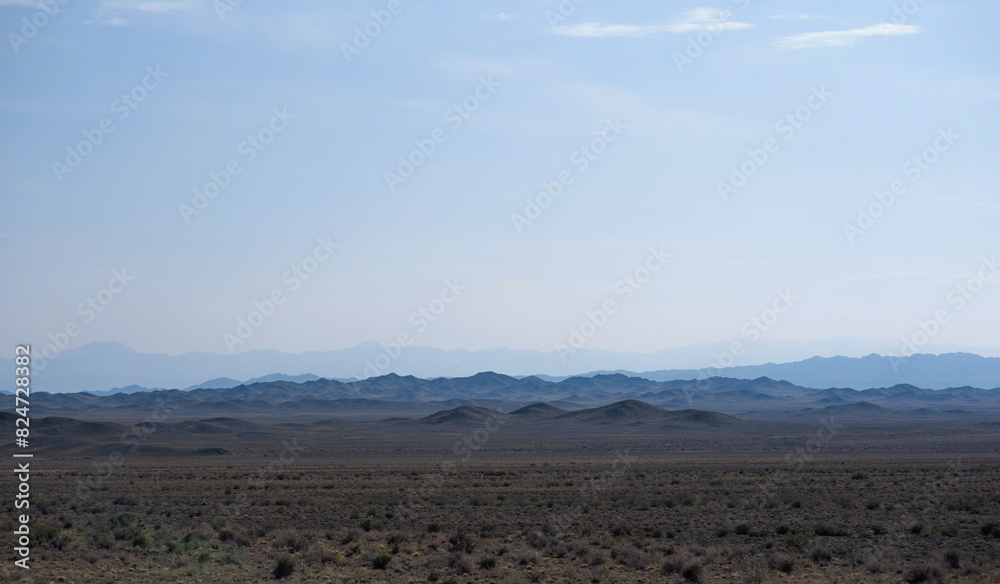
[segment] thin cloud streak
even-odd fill
[[[859,39],[872,36],[890,36],[916,34],[921,30],[918,26],[891,24],[884,23],[861,28],[839,31],[829,31],[805,33],[775,39],[774,44],[777,48],[792,50],[814,48],[835,47],[839,48],[852,47]]]
[[[728,11],[710,8],[699,8],[683,14],[681,19],[672,23],[653,25],[609,25],[592,22],[587,22],[574,25],[560,25],[552,27],[552,32],[557,35],[579,37],[599,38],[614,37],[639,37],[663,33],[670,33],[679,34],[703,31],[743,30],[756,26],[748,23],[730,22],[733,14]]]
[[[824,19],[829,17],[822,15],[796,14],[775,14],[769,17],[772,19],[785,20],[811,20]]]
[[[101,5],[102,9],[126,11],[133,11],[155,13],[171,12],[175,11],[192,9],[196,7],[197,3],[187,0],[103,0]]]

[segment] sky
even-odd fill
[[[393,341],[447,349],[517,348],[551,351],[563,346],[641,352],[733,339],[805,341],[843,337],[904,340],[994,348],[1000,323],[998,159],[1000,4],[984,1],[617,1],[261,2],[172,0],[0,1],[0,115],[4,130],[0,135],[0,340],[4,345],[54,343],[70,349],[94,341],[119,341],[140,352],[234,352],[266,348],[297,352]]]

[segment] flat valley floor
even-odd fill
[[[601,433],[522,434],[488,421],[422,429],[391,422],[285,422],[278,424],[222,419],[147,426],[143,432],[120,433],[129,426],[50,419],[48,435],[62,437],[42,445],[31,466],[32,570],[14,568],[9,544],[0,581],[92,583],[229,582],[651,583],[833,582],[856,583],[943,582],[1000,583],[1000,426],[990,423],[897,423],[820,421],[763,428],[673,433],[621,427]],[[0,527],[12,543],[15,483],[8,478],[1,482],[6,509]]]

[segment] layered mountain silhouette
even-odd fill
[[[368,343],[345,349],[294,354],[270,350],[254,350],[232,355],[194,352],[176,356],[136,352],[117,342],[98,342],[59,352],[47,359],[34,359],[34,387],[43,392],[106,392],[111,388],[120,388],[114,393],[160,388],[234,387],[241,384],[284,380],[302,382],[322,377],[347,381],[392,372],[423,377],[466,377],[482,371],[497,371],[516,376],[535,375],[541,381],[560,381],[569,376],[593,377],[600,373],[621,373],[654,381],[685,380],[713,377],[752,379],[767,377],[807,387],[890,387],[904,382],[933,390],[956,386],[993,387],[1000,385],[1000,358],[957,352],[934,355],[915,355],[906,359],[878,356],[898,349],[890,342],[838,339],[808,343],[792,343],[762,340],[754,344],[755,354],[766,355],[773,363],[718,368],[729,343],[714,343],[665,350],[652,353],[622,353],[585,349],[564,362],[556,353],[502,349],[475,351],[451,351],[409,346],[383,370],[373,364],[385,351],[379,343]],[[14,376],[14,359],[0,356],[0,374]],[[858,357],[812,357],[812,355],[850,354]],[[1000,350],[991,349],[983,354],[1000,355]]]
[[[201,388],[189,390],[162,390],[109,395],[33,393],[33,414],[108,419],[129,419],[163,410],[176,417],[295,415],[349,417],[422,416],[455,409],[450,419],[479,420],[494,414],[486,408],[518,418],[640,422],[675,419],[678,411],[707,411],[750,419],[774,419],[819,415],[861,416],[905,416],[916,410],[939,412],[944,416],[969,411],[985,417],[1000,412],[1000,391],[967,387],[933,390],[906,384],[860,390],[844,388],[813,389],[765,377],[750,380],[715,377],[699,380],[661,382],[618,374],[568,378],[554,383],[534,377],[518,378],[485,371],[469,377],[428,379],[393,374],[352,382],[324,379],[296,383],[289,381],[258,382],[229,388]]]

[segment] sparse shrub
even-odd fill
[[[382,523],[375,521],[371,518],[367,518],[359,523],[359,527],[361,527],[365,532],[374,531],[384,531],[384,526]]]
[[[942,536],[949,537],[954,537],[958,535],[961,526],[957,523],[953,522],[945,525],[941,527],[940,531]]]
[[[340,541],[342,545],[346,545],[354,542],[361,538],[364,532],[359,528],[353,527],[348,529]]]
[[[851,480],[863,480],[868,479],[870,475],[866,472],[858,470],[854,472],[851,476]]]
[[[40,524],[35,530],[35,536],[39,542],[49,542],[55,539],[59,532],[59,530],[56,526],[48,524]]]
[[[527,550],[522,552],[519,556],[519,563],[522,565],[530,565],[537,564],[539,561],[541,556],[537,551],[531,550]]]
[[[124,527],[116,529],[112,533],[115,539],[121,541],[125,541],[130,540],[136,537],[140,534],[140,530],[133,526],[134,527]]]
[[[851,535],[850,531],[837,528],[829,524],[821,523],[814,528],[815,535],[819,536],[838,537],[847,537]]]
[[[689,565],[684,568],[681,575],[688,581],[694,583],[698,583],[702,581],[703,575],[703,570],[700,564],[695,563]]]
[[[306,534],[297,532],[293,530],[285,530],[275,535],[275,547],[287,549],[290,553],[296,553],[306,549],[311,542],[311,538]]]
[[[948,498],[945,503],[945,508],[949,511],[959,511],[978,514],[984,512],[983,508],[987,503],[981,496],[962,495]]]
[[[633,532],[633,528],[629,525],[625,523],[619,523],[612,527],[611,532],[612,535],[618,537],[627,536],[631,536]]]
[[[271,574],[277,579],[283,579],[293,574],[295,569],[295,560],[290,554],[282,554],[276,561]]]
[[[769,559],[769,567],[774,570],[789,574],[794,570],[794,561],[791,556],[784,554],[778,554]]]
[[[427,525],[427,533],[439,533],[445,531],[445,526],[442,522],[436,521]]]
[[[105,549],[103,550],[111,549],[114,545],[114,541],[111,536],[104,532],[94,534],[93,538],[95,546],[99,549]]]
[[[388,566],[392,559],[392,556],[385,550],[379,550],[375,556],[372,560],[372,568],[380,570],[385,570]]]
[[[767,568],[763,561],[758,559],[755,559],[744,562],[741,570],[742,574],[742,580],[743,584],[762,584],[767,574]]]
[[[927,528],[925,524],[921,522],[917,522],[912,525],[909,530],[910,534],[917,535],[923,534]]]
[[[401,532],[395,532],[388,535],[387,540],[387,544],[394,546],[398,551],[398,546],[408,541],[407,535]]]
[[[637,570],[644,568],[648,565],[644,553],[632,547],[619,547],[612,550],[612,557],[619,563],[623,565]]]
[[[831,552],[827,549],[823,547],[817,547],[810,552],[809,557],[815,562],[820,563],[824,563],[828,562],[832,560],[832,556]]]
[[[661,572],[665,575],[677,574],[681,573],[684,567],[682,559],[666,559],[661,565]]]
[[[494,568],[497,564],[497,560],[496,556],[489,554],[481,557],[478,561],[480,569],[485,570],[489,570]]]
[[[775,533],[779,535],[785,535],[791,533],[792,529],[790,525],[786,523],[778,525],[775,529]]]
[[[472,536],[467,532],[462,531],[453,535],[449,538],[449,551],[471,553],[474,551],[476,542]]]
[[[527,538],[527,543],[533,547],[537,549],[543,549],[549,546],[549,539],[545,536],[539,532],[534,532],[529,534]]]
[[[334,560],[334,556],[329,553],[324,545],[320,542],[317,542],[310,547],[308,552],[307,557],[312,564],[324,564]]]
[[[873,574],[879,573],[882,569],[882,564],[880,560],[876,557],[870,557],[863,562],[864,567],[867,571]]]
[[[736,526],[735,531],[736,535],[750,535],[752,532],[752,524],[749,522],[742,522]]]
[[[940,572],[935,568],[925,565],[920,565],[909,568],[904,575],[904,580],[910,584],[915,584],[928,581],[940,577]]]
[[[947,567],[951,569],[956,570],[961,568],[961,556],[959,552],[953,550],[945,553],[944,558],[945,563]]]
[[[130,507],[136,506],[140,504],[139,500],[135,496],[127,494],[118,496],[114,501],[114,504],[119,505]]]
[[[992,520],[981,524],[980,529],[980,533],[984,536],[989,537],[1000,538],[1000,521]]]

